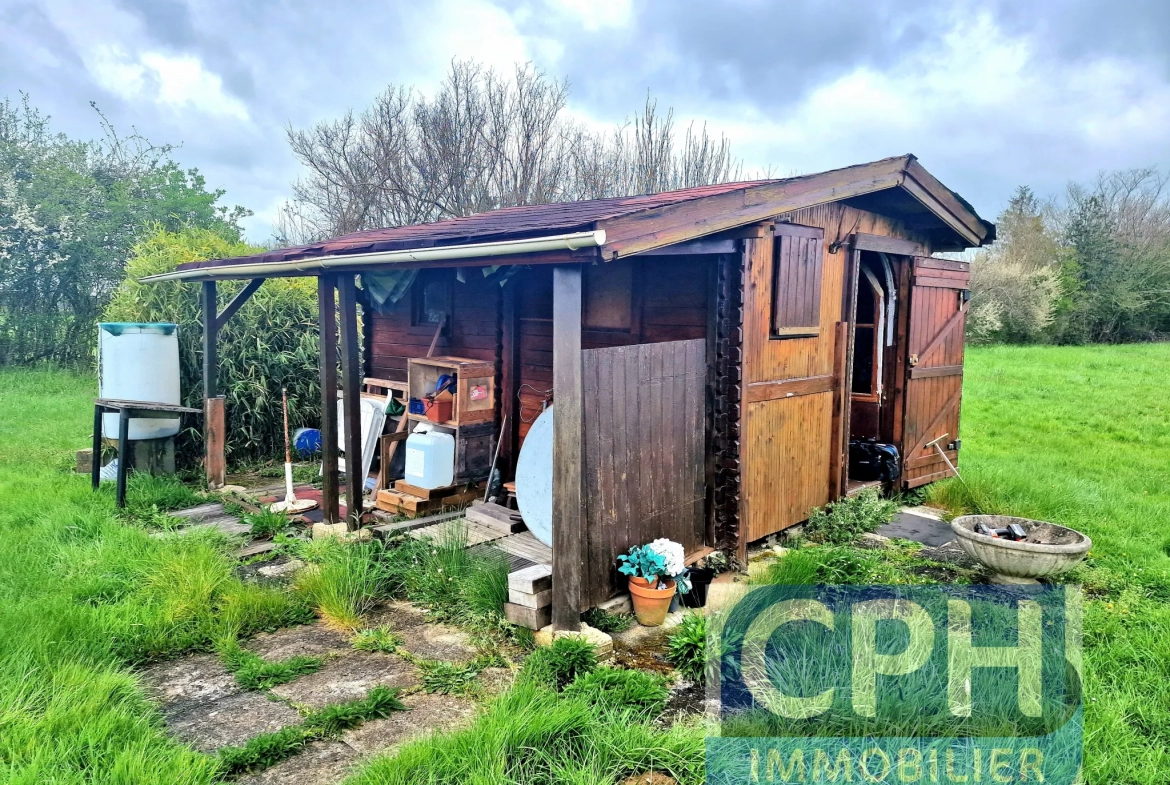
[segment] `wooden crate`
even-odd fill
[[[434,392],[437,381],[444,374],[454,376],[458,382],[450,420],[443,424],[452,427],[494,420],[496,394],[495,387],[495,368],[493,363],[459,357],[444,356],[428,358],[410,358],[408,365],[408,385],[409,397],[420,400]],[[412,419],[425,420],[425,416],[412,415]]]

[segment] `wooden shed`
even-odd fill
[[[811,510],[866,484],[849,475],[848,442],[867,437],[899,449],[902,487],[913,488],[946,476],[959,459],[964,317],[969,300],[967,263],[934,257],[993,241],[995,228],[909,155],[802,177],[712,185],[653,195],[511,208],[423,225],[359,232],[322,243],[236,259],[194,263],[152,280],[202,280],[206,297],[208,428],[216,429],[215,330],[225,317],[216,313],[215,280],[252,279],[244,298],[268,276],[318,276],[322,318],[322,375],[326,505],[336,511],[338,479],[327,458],[335,443],[334,291],[339,292],[346,418],[357,411],[353,397],[363,374],[403,383],[410,358],[422,357],[438,329],[437,354],[490,363],[495,372],[494,429],[505,477],[513,470],[528,429],[545,404],[554,402],[554,623],[573,628],[581,612],[621,589],[615,557],[632,545],[665,536],[682,542],[690,553],[713,546],[745,553],[748,543],[804,521]],[[349,510],[358,509],[361,487],[353,477],[348,484]],[[222,472],[222,460],[209,453],[208,467]],[[359,356],[358,323],[366,340]]]

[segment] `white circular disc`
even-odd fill
[[[517,462],[516,475],[516,491],[517,503],[525,524],[537,540],[550,547],[552,543],[553,432],[553,408],[550,404],[536,419],[525,437]]]

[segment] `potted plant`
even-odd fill
[[[658,626],[662,624],[667,614],[676,589],[675,581],[665,574],[667,567],[665,558],[649,546],[633,546],[629,552],[618,557],[620,564],[619,572],[629,576],[628,583],[635,614],[639,622],[645,626]]]

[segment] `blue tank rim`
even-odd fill
[[[113,322],[109,323],[98,323],[99,329],[116,336],[126,333],[138,333],[168,335],[174,334],[178,325],[174,323],[151,323],[129,322]]]

